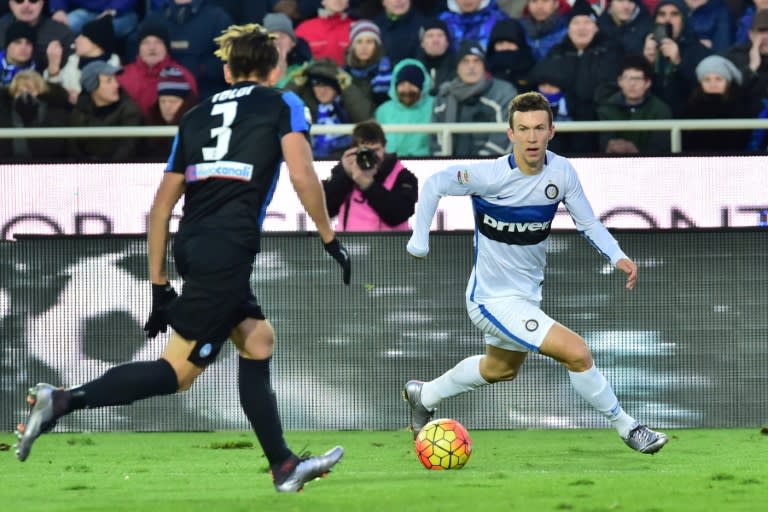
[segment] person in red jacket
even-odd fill
[[[348,15],[349,0],[322,0],[321,7],[318,11],[318,16],[307,20],[299,24],[295,31],[296,36],[305,40],[309,43],[314,61],[323,58],[329,58],[335,61],[337,66],[343,66],[345,62],[345,52],[350,43],[350,28],[353,21]]]
[[[139,36],[138,54],[135,60],[125,66],[122,74],[118,76],[118,82],[127,95],[139,106],[145,118],[147,118],[153,105],[157,102],[158,97],[157,92],[162,70],[169,67],[174,67],[181,71],[196,97],[198,93],[198,87],[194,75],[186,68],[172,59],[168,51],[169,45],[169,32],[164,26],[151,24],[142,27]]]

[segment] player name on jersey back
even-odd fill
[[[216,102],[230,100],[242,97],[248,95],[252,92],[255,87],[254,85],[249,85],[243,87],[232,89],[225,90],[215,94],[211,99],[212,102]]]

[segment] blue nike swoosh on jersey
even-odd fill
[[[512,195],[508,195],[506,196],[496,196],[497,201],[498,200],[503,200],[512,197]]]

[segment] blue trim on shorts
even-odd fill
[[[503,324],[488,311],[484,305],[478,304],[479,309],[482,315],[501,331],[510,338],[524,347],[536,353],[540,353],[540,348],[525,341],[511,333]]]

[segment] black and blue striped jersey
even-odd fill
[[[294,93],[263,86],[253,82],[241,82],[212,96],[188,112],[181,120],[166,171],[184,174],[186,187],[183,213],[179,230],[192,229],[246,232],[249,238],[254,237],[258,248],[258,238],[266,211],[276,187],[283,158],[281,143],[282,137],[291,132],[303,132],[308,138],[309,124],[306,107]]]

